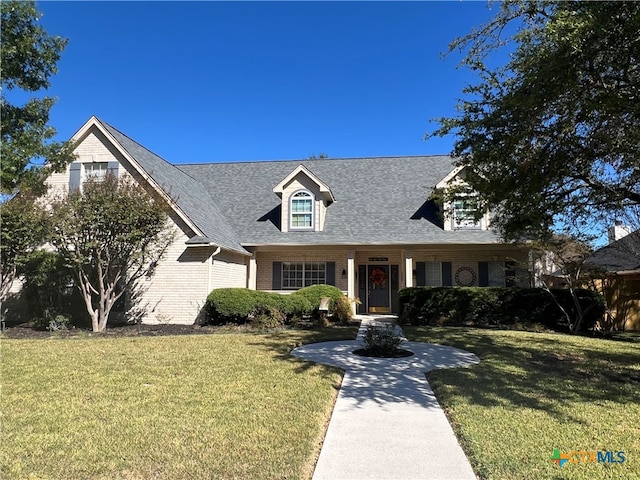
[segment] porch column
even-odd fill
[[[257,270],[256,253],[254,253],[249,259],[248,277],[247,284],[248,289],[253,290],[257,290]]]
[[[356,288],[355,275],[355,251],[348,251],[347,268],[347,297],[350,299],[355,299],[357,296],[355,289]],[[351,303],[352,314],[356,315],[356,303]]]
[[[405,261],[405,288],[413,287],[413,266],[412,251],[404,251]]]

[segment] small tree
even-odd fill
[[[585,261],[591,252],[591,248],[588,243],[569,236],[557,235],[545,241],[541,241],[529,244],[532,252],[536,257],[536,265],[534,269],[535,281],[548,292],[565,317],[570,331],[574,333],[580,331],[581,326],[588,313],[589,308],[593,308],[593,304],[585,310],[580,301],[579,290],[587,281],[584,272]],[[573,302],[575,315],[565,308],[554,293],[553,288],[564,288],[568,290]]]
[[[130,179],[108,175],[102,180],[90,179],[83,184],[82,190],[73,192],[66,198],[53,202],[53,216],[54,224],[52,242],[71,268],[92,322],[93,331],[98,332],[105,330],[111,309],[119,298],[127,292],[130,299],[135,297],[140,287],[139,280],[145,276],[151,276],[173,238],[173,230],[168,226],[165,202],[151,195]]]
[[[47,230],[47,218],[43,211],[29,195],[22,194],[4,202],[0,207],[0,264],[1,270],[0,301],[4,301],[21,269],[26,263],[34,250],[43,243]]]

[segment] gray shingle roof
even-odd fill
[[[586,265],[595,268],[609,272],[640,271],[640,230],[628,235],[608,245],[597,250],[585,261]]]
[[[222,212],[244,246],[272,244],[288,245],[373,244],[474,244],[499,243],[498,237],[490,231],[469,230],[445,231],[439,223],[434,206],[426,201],[434,186],[453,169],[452,158],[448,156],[417,156],[411,157],[360,158],[315,160],[177,165],[178,169],[199,181]],[[327,208],[326,220],[323,232],[296,232],[282,233],[279,228],[281,200],[271,190],[301,163],[330,187],[337,200]]]
[[[203,183],[193,178],[136,142],[112,126],[98,119],[101,124],[136,161],[145,172],[151,177],[167,192],[177,205],[180,210],[191,220],[204,235],[203,242],[207,241],[226,249],[243,253],[248,253],[242,246],[232,227],[208,193]]]

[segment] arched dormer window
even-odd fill
[[[314,213],[314,197],[309,191],[301,190],[296,192],[291,196],[290,203],[290,228],[293,230],[308,230],[313,229]]]

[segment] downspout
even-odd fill
[[[209,265],[208,280],[207,296],[211,291],[212,289],[213,264],[213,257],[217,256],[221,251],[221,247],[219,245],[214,252],[210,255],[211,261]]]

